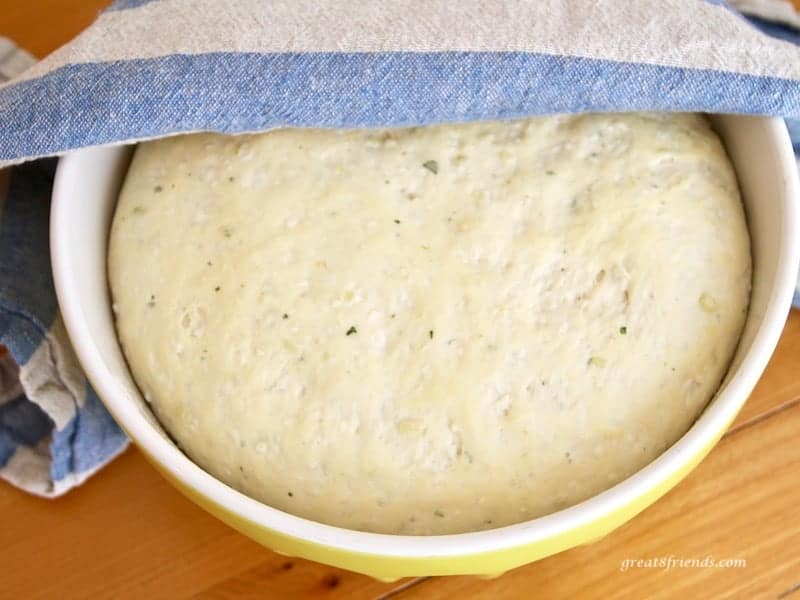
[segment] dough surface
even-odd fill
[[[685,433],[719,387],[743,327],[750,289],[749,239],[735,176],[723,148],[704,117],[696,115],[626,114],[541,117],[517,121],[446,125],[400,130],[284,130],[249,136],[192,135],[139,144],[124,185],[111,229],[108,266],[119,336],[132,373],[164,427],[193,461],[228,484],[273,507],[329,524],[384,533],[439,534],[494,528],[543,515],[586,499],[641,469]]]

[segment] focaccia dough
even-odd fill
[[[325,523],[374,532],[433,534],[472,531],[515,523],[574,504],[613,485],[650,462],[687,430],[717,389],[735,349],[745,317],[750,285],[749,237],[734,173],[720,142],[705,119],[699,115],[625,114],[551,117],[394,130],[286,130],[241,137],[199,134],[140,144],[120,196],[110,237],[109,272],[119,335],[133,375],[163,425],[189,457],[213,475],[268,505]]]

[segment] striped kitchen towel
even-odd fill
[[[87,146],[125,142],[200,130],[236,133],[297,126],[338,127],[396,126],[480,119],[498,119],[553,112],[658,110],[752,113],[800,119],[800,50],[797,46],[796,16],[782,0],[739,0],[759,17],[766,36],[723,0],[495,0],[447,0],[372,2],[361,0],[117,0],[83,35],[0,87],[0,165],[19,163]],[[53,162],[43,159],[13,169],[0,216],[0,342],[10,350],[0,361],[0,475],[32,491],[53,496],[78,483],[121,450],[127,443],[83,378],[65,336],[53,294],[47,247],[47,212]],[[0,73],[23,60],[0,42]]]
[[[49,202],[55,159],[45,159],[0,172],[0,345],[0,477],[29,492],[48,497],[58,496],[83,481],[127,447],[127,439],[105,409],[85,379],[68,339],[58,311],[51,273],[48,237]],[[33,65],[33,57],[7,40],[0,37],[0,82],[7,80]]]

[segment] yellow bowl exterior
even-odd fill
[[[696,454],[692,456],[668,477],[628,503],[594,521],[559,534],[530,543],[489,552],[442,557],[402,557],[354,552],[316,543],[284,534],[243,518],[199,493],[175,477],[155,460],[145,454],[149,462],[185,496],[230,526],[264,546],[282,555],[307,559],[360,573],[385,581],[394,581],[404,577],[454,575],[472,575],[495,577],[509,570],[580,545],[589,544],[599,540],[655,502],[678,483],[708,454],[727,428],[728,422]]]

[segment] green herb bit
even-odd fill
[[[622,335],[626,335],[627,333],[627,327],[625,326],[621,326],[619,329],[619,333]]]
[[[597,367],[602,368],[606,366],[606,362],[605,358],[598,356],[592,356],[588,361],[589,365]]]
[[[442,518],[445,516],[444,512],[438,509],[436,509],[433,514],[438,517]]]
[[[545,175],[552,176],[556,174],[555,171],[551,170],[547,170]]]
[[[219,292],[221,288],[221,286],[217,285],[214,289],[215,292]]]
[[[357,330],[355,326],[351,326],[347,331],[345,336],[349,336],[357,333]]]
[[[231,228],[225,227],[221,229],[224,237],[228,238],[232,237],[233,232]]]
[[[710,295],[704,292],[699,299],[699,303],[703,311],[711,313],[717,309],[717,303],[715,299]]]
[[[423,167],[435,175],[436,174],[438,174],[438,162],[434,160],[428,160],[422,164]]]
[[[132,214],[136,215],[140,215],[145,213],[145,209],[141,206],[135,206],[132,210]]]
[[[429,330],[428,334],[430,339],[433,339],[434,335],[434,330]]]
[[[160,185],[156,185],[153,190],[155,194],[156,193],[159,193],[163,191],[163,187]]]
[[[287,493],[288,497],[293,497],[293,493],[290,491],[288,492]]]
[[[398,219],[394,219],[394,223],[396,224],[400,224],[402,222]]]
[[[289,315],[286,313],[285,312],[282,316],[283,319],[285,320],[289,318]]]

